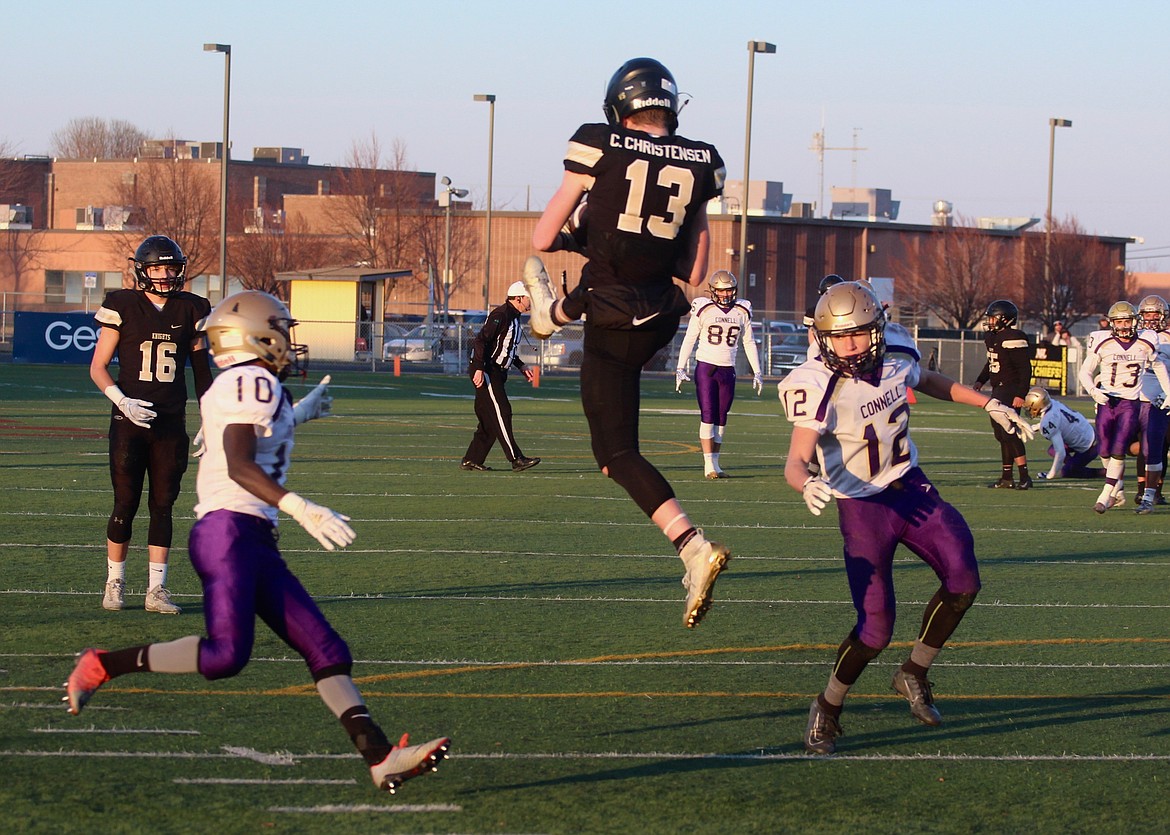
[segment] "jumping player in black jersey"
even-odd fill
[[[1031,362],[1033,350],[1025,334],[1017,328],[1018,310],[1015,304],[1006,300],[996,300],[989,305],[985,313],[985,342],[987,353],[987,361],[972,387],[977,391],[990,381],[992,397],[1016,410],[1017,414],[1031,385]],[[1010,434],[992,420],[994,434],[1001,447],[1001,475],[998,481],[991,483],[988,487],[1026,490],[1031,488],[1033,483],[1028,470],[1025,445],[1018,434]],[[1018,468],[1019,476],[1018,481],[1013,481],[1013,465]]]
[[[672,74],[657,60],[636,57],[622,65],[607,84],[604,105],[607,124],[583,124],[572,136],[565,158],[563,180],[535,228],[532,245],[541,252],[570,247],[588,258],[577,289],[558,301],[542,261],[533,255],[525,265],[524,282],[532,299],[531,330],[539,338],[546,338],[560,327],[585,315],[580,389],[596,462],[604,474],[616,481],[674,544],[684,564],[687,598],[683,622],[688,629],[697,625],[711,605],[713,584],[731,554],[726,546],[708,540],[692,524],[665,478],[639,451],[638,428],[641,369],[646,362],[673,339],[688,303],[674,276],[696,287],[705,281],[710,243],[705,204],[722,193],[726,168],[713,145],[677,136],[678,92]],[[587,192],[587,211],[578,211]]]
[[[195,325],[210,313],[209,300],[183,290],[187,261],[180,247],[168,237],[157,235],[144,239],[131,259],[137,288],[111,291],[95,315],[101,329],[90,367],[91,380],[114,403],[109,430],[110,473],[114,491],[114,507],[107,525],[107,577],[102,604],[105,609],[116,611],[124,606],[125,564],[134,519],[142,498],[145,477],[149,474],[148,506],[150,519],[148,534],[149,577],[145,604],[146,611],[176,615],[182,610],[171,601],[166,585],[167,562],[172,541],[172,512],[187,465],[189,440],[184,420],[188,394],[184,371],[190,361],[197,397],[202,397],[213,381],[206,346]],[[115,382],[108,365],[118,356],[118,377]]]

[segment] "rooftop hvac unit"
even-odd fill
[[[103,209],[99,207],[88,206],[76,208],[76,230],[90,231],[103,229]]]

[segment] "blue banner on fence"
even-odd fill
[[[14,314],[13,361],[23,363],[89,364],[96,344],[100,328],[95,321],[93,313],[63,313],[19,312]]]

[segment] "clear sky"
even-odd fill
[[[715,143],[733,180],[743,175],[749,39],[776,43],[777,54],[755,56],[751,178],[780,181],[796,201],[819,202],[821,171],[811,138],[823,126],[829,148],[865,147],[824,152],[824,187],[850,186],[892,189],[904,222],[927,223],[935,200],[949,200],[958,216],[1043,216],[1047,202],[1050,116],[1073,120],[1073,127],[1056,130],[1053,212],[1059,219],[1074,215],[1089,232],[1145,239],[1128,250],[1131,270],[1170,271],[1170,87],[1166,56],[1170,6],[1163,0],[980,0],[894,0],[590,1],[573,3],[521,0],[339,0],[335,2],[220,0],[174,3],[0,0],[0,50],[7,73],[0,106],[0,137],[22,154],[48,153],[52,134],[77,117],[127,120],[154,136],[216,142],[222,133],[223,56],[202,51],[205,41],[232,44],[231,137],[235,158],[250,159],[253,146],[300,146],[315,164],[342,164],[354,142],[375,135],[384,148],[402,142],[411,168],[448,176],[480,206],[486,202],[489,108],[472,95],[495,94],[493,205],[498,210],[541,209],[559,182],[565,142],[581,122],[600,121],[604,84],[623,60],[645,54],[663,61],[692,100],[682,114],[680,133]]]

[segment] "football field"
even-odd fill
[[[720,461],[733,479],[704,480],[693,386],[676,395],[670,378],[643,381],[642,449],[670,480],[692,519],[733,549],[709,615],[695,631],[683,628],[682,566],[670,545],[616,485],[596,472],[574,377],[544,377],[536,390],[514,374],[510,385],[518,440],[540,466],[514,475],[496,448],[484,474],[457,468],[474,426],[470,383],[463,377],[333,372],[334,415],[299,430],[288,487],[352,517],[358,540],[347,550],[328,553],[287,517],[281,523],[281,550],[356,656],[354,677],[387,736],[452,737],[452,752],[436,773],[408,782],[393,796],[378,792],[340,725],[320,701],[302,660],[260,625],[252,661],[238,677],[212,683],[195,676],[127,675],[105,685],[78,718],[59,701],[76,652],[85,647],[117,648],[202,632],[200,586],[185,553],[194,502],[195,461],[178,504],[168,587],[185,612],[178,617],[144,613],[146,509],[139,511],[127,571],[127,609],[104,612],[105,523],[112,504],[106,445],[109,405],[80,368],[2,364],[0,372],[0,796],[7,831],[608,833],[613,832],[1128,832],[1163,830],[1170,815],[1170,507],[1135,516],[1132,466],[1127,474],[1129,505],[1093,514],[1097,484],[1041,481],[1028,492],[986,489],[999,474],[999,453],[984,412],[922,397],[910,413],[923,468],[974,529],[984,589],[930,673],[944,724],[932,729],[915,722],[889,682],[913,640],[938,580],[914,555],[900,549],[894,565],[899,617],[893,645],[869,667],[846,702],[836,756],[809,757],[800,745],[810,701],[826,682],[837,646],[853,624],[834,506],[815,518],[782,479],[789,432],[772,381],[759,399],[741,379]],[[1049,466],[1039,439],[1028,447],[1034,475]]]

